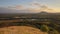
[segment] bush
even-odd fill
[[[40,29],[44,32],[48,32],[49,30],[48,26],[46,25],[42,25]]]
[[[52,31],[55,33],[53,34],[58,34],[60,33],[56,30]]]
[[[51,27],[49,27],[49,30],[48,34],[59,34],[58,30],[55,29]]]

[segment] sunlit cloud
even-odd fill
[[[13,9],[19,10],[23,10],[25,7],[22,5],[18,5],[14,6],[8,6],[8,8]]]
[[[41,4],[38,2],[32,2],[30,5],[34,7],[35,7],[34,10],[39,12],[43,11],[50,12],[55,11],[53,9],[48,7],[48,5]]]
[[[32,12],[39,12],[43,11],[50,12],[60,12],[60,0],[23,0],[25,1],[21,0],[16,0],[18,1],[14,0],[13,1],[11,0],[7,1],[9,0],[2,0],[4,1],[1,0],[0,3],[0,7],[1,7],[14,10],[28,10]]]
[[[21,9],[25,8],[21,5],[17,5],[16,7],[15,5],[16,9]]]
[[[31,12],[42,12],[40,11],[52,12],[60,11],[60,10],[56,9],[49,8],[49,6],[45,4],[42,4],[36,0],[33,0],[33,1],[27,4],[26,5],[26,6],[25,5],[19,5],[7,7],[9,8],[19,10],[31,10]],[[26,8],[27,5],[28,6],[30,7]]]

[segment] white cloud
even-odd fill
[[[36,12],[45,11],[50,12],[54,10],[50,8],[46,5],[44,5],[39,2],[35,0],[33,2],[29,3],[25,6],[21,5],[11,6],[7,8],[9,8],[19,10],[27,10],[36,11],[34,12],[38,11]],[[26,6],[29,6],[27,9]],[[30,6],[31,6],[31,7],[30,8]]]
[[[8,6],[9,10],[10,9],[22,10],[25,8],[23,5],[17,5],[15,6]]]
[[[48,5],[41,4],[41,3],[35,0],[36,1],[31,2],[31,6],[35,7],[37,7],[33,9],[41,11],[45,11],[49,12],[54,11],[54,10],[48,7]]]

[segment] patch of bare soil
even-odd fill
[[[45,32],[43,32],[36,28],[31,27],[27,26],[12,26],[8,27],[0,28],[0,34],[48,34]]]

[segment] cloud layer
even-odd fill
[[[53,9],[50,8],[47,5],[44,5],[44,4],[40,4],[40,2],[37,1],[37,0],[33,0],[33,1],[27,4],[26,4],[26,6],[25,5],[15,5],[15,6],[8,6],[6,9],[3,8],[2,10],[0,10],[0,13],[37,13],[37,12],[46,11],[46,12],[52,12],[52,11],[55,11]],[[27,6],[27,7],[26,7]],[[1,9],[1,8],[0,8]],[[2,11],[3,10],[3,11]]]

